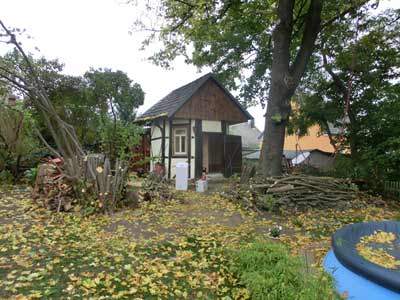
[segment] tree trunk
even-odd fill
[[[268,102],[265,123],[266,130],[264,132],[263,142],[261,151],[262,171],[264,176],[279,176],[282,172],[282,162],[284,142],[288,115],[289,115],[289,108],[288,104],[286,109],[281,107],[281,103],[287,103],[288,99],[280,89],[276,87],[279,84],[275,84],[275,89],[273,85],[271,85],[270,99]]]
[[[335,140],[333,135],[330,129],[328,121],[324,118],[322,122],[323,126],[324,127],[329,139],[330,143],[332,146],[335,152],[337,152],[337,145],[336,140]]]
[[[280,0],[278,7],[278,14],[279,18],[278,23],[274,30],[272,38],[274,43],[273,54],[273,59],[271,71],[271,83],[267,108],[263,141],[261,152],[262,167],[262,171],[265,176],[273,176],[280,175],[282,171],[282,161],[284,141],[286,126],[290,110],[287,101],[290,96],[288,92],[288,85],[284,81],[289,79],[290,44],[293,27],[293,18],[294,0]],[[291,84],[290,79],[287,83]]]
[[[347,126],[349,133],[349,140],[351,155],[352,159],[357,160],[359,155],[358,146],[358,133],[357,135],[358,129],[357,122],[353,112],[350,108],[347,113],[347,114],[349,118],[349,124],[347,124]]]
[[[263,142],[261,150],[261,157],[262,172],[264,176],[277,176],[282,174],[282,164],[283,150],[286,128],[290,113],[290,100],[294,93],[305,71],[309,58],[311,57],[316,39],[320,30],[322,5],[321,0],[311,0],[308,10],[300,47],[292,65],[290,65],[290,46],[292,38],[293,28],[293,13],[295,0],[280,0],[277,7],[278,19],[278,23],[273,32],[273,56],[271,72],[271,81],[268,99]]]

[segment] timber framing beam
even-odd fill
[[[203,152],[203,137],[202,126],[202,122],[200,119],[196,119],[195,122],[195,178],[199,178],[202,176]]]

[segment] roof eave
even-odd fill
[[[165,112],[163,113],[152,116],[144,117],[140,117],[133,121],[133,123],[144,123],[150,121],[152,121],[156,119],[168,117],[168,113]]]

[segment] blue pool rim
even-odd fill
[[[356,246],[360,241],[361,237],[373,234],[375,231],[380,230],[387,232],[391,232],[399,236],[400,234],[400,222],[391,222],[374,222],[360,223],[348,225],[342,228],[335,233],[332,238],[332,246],[336,259],[348,269],[359,275],[376,283],[381,286],[394,291],[400,294],[400,272],[396,270],[387,269],[371,262],[365,259],[359,255]],[[395,241],[395,245],[399,245],[399,247],[395,249],[394,254],[398,259],[400,256],[400,237]]]
[[[348,293],[348,300],[400,300],[400,293],[395,292],[363,277],[353,272],[340,263],[340,262],[336,257],[333,250],[330,250],[325,257],[323,264],[326,271],[331,274],[335,281],[335,285],[336,289],[339,294]]]

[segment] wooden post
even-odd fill
[[[187,154],[188,160],[188,177],[190,180],[191,174],[191,150],[192,136],[191,119],[189,119],[188,132],[187,138],[188,142],[188,152],[187,150],[188,156]]]
[[[199,179],[202,175],[203,155],[203,137],[202,126],[202,122],[200,119],[196,119],[195,122],[195,177]]]
[[[166,140],[165,134],[166,121],[167,120],[163,119],[163,123],[162,130],[161,135],[162,133],[162,139],[161,143],[162,155],[161,161],[163,166],[165,166],[165,138]]]
[[[223,173],[224,177],[228,177],[227,163],[226,159],[226,139],[227,129],[227,125],[226,121],[221,121],[222,136],[223,140],[223,161],[224,171]]]
[[[172,144],[173,140],[172,135],[172,119],[169,119],[169,148],[168,165],[168,178],[171,179],[171,167],[172,149]]]

